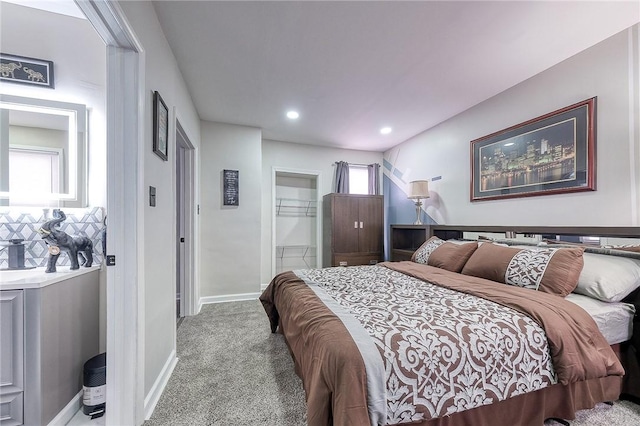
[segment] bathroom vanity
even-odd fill
[[[57,273],[44,273],[44,268],[18,271],[0,271],[0,423],[4,426],[23,425],[47,425],[71,402],[75,400],[82,388],[83,363],[99,353],[99,266],[72,271],[67,267],[60,267]]]

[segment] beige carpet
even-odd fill
[[[268,321],[260,302],[252,301],[205,305],[199,315],[186,318],[178,329],[177,350],[179,361],[169,382],[150,420],[144,426],[176,425],[268,426],[306,426],[304,393],[300,379],[295,375],[293,363],[282,335],[270,333]],[[578,412],[577,419],[570,422],[572,426],[640,426],[640,406],[623,400],[611,406],[600,404],[595,409]],[[554,421],[547,421],[544,425],[556,425]]]

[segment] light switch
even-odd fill
[[[149,189],[149,204],[151,207],[155,207],[156,205],[156,188],[152,186],[150,186]]]

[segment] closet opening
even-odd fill
[[[274,170],[274,205],[273,232],[274,248],[273,271],[274,275],[281,272],[296,269],[317,268],[321,261],[318,257],[319,252],[317,248],[320,241],[320,223],[318,219],[319,175],[313,172],[297,172]]]

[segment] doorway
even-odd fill
[[[176,118],[176,192],[176,277],[176,318],[178,327],[185,315],[193,315],[193,294],[194,264],[193,260],[194,246],[193,206],[195,181],[194,170],[194,161],[195,151],[193,146],[178,118]]]
[[[144,421],[144,285],[144,225],[143,216],[145,200],[140,170],[144,170],[145,140],[144,118],[145,114],[144,57],[142,46],[132,31],[118,3],[104,0],[76,3],[107,45],[107,207],[110,225],[107,230],[108,254],[111,260],[106,270],[107,350],[107,381],[106,395],[109,408],[106,412],[106,424],[141,425]]]

